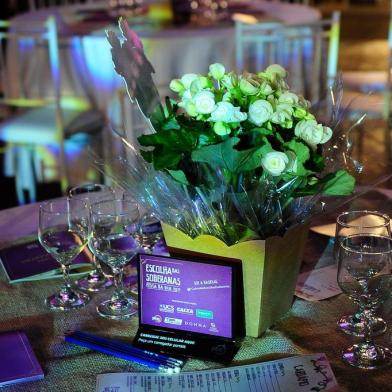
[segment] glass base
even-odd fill
[[[365,329],[364,324],[364,319],[359,318],[354,315],[347,316],[343,316],[337,323],[338,328],[343,332],[349,335],[353,336],[364,337],[364,333]],[[382,318],[378,317],[373,317],[369,320],[371,331],[371,336],[375,337],[380,335],[386,332],[387,328],[387,324]]]
[[[131,299],[117,299],[115,300],[111,299],[101,303],[97,307],[97,311],[100,316],[111,319],[118,320],[127,320],[131,318],[136,314],[138,310],[137,306],[137,302]]]
[[[84,307],[91,299],[89,295],[84,293],[79,292],[70,290],[64,290],[64,289],[59,292],[47,298],[45,302],[49,309],[54,310],[58,310],[65,311],[74,309],[78,309]]]
[[[368,370],[384,368],[392,364],[392,354],[390,350],[381,346],[367,343],[361,343],[359,344],[355,344],[344,351],[342,355],[343,360],[351,366],[363,369],[368,369]]]
[[[93,271],[88,275],[76,281],[77,287],[84,291],[93,292],[98,292],[104,290],[113,286],[113,282],[111,280],[104,276],[104,274],[98,271]]]

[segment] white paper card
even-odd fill
[[[329,298],[337,295],[342,292],[337,283],[337,268],[336,264],[316,269],[309,272],[301,273],[298,278],[295,293],[297,297],[310,301],[317,301]]]
[[[239,392],[284,391],[296,392],[301,391],[339,391],[338,385],[325,354],[314,354],[293,357],[249,365],[203,371],[185,372],[175,375],[170,375],[159,373],[114,373],[98,375],[96,392],[194,392],[215,392],[222,391]]]

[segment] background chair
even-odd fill
[[[90,5],[96,3],[103,3],[106,1],[104,0],[29,0],[29,8],[31,11],[39,9],[57,6],[62,5],[74,5],[85,4]]]
[[[59,44],[55,18],[49,17],[44,25],[30,25],[26,27],[13,26],[6,22],[1,22],[1,27],[8,29],[0,34],[0,66],[2,89],[4,97],[1,103],[9,109],[8,118],[0,124],[0,141],[6,142],[5,160],[6,172],[15,174],[18,199],[19,203],[26,203],[25,192],[29,195],[29,201],[36,200],[36,182],[44,179],[49,170],[57,169],[62,191],[64,192],[68,189],[69,176],[66,165],[66,150],[70,153],[82,144],[86,145],[86,135],[99,131],[104,123],[104,117],[85,100],[75,97],[62,95],[61,80],[61,70],[59,58]],[[40,77],[40,83],[35,83],[41,91],[31,91],[29,81]],[[17,55],[28,53],[29,59],[27,63],[20,60]],[[9,77],[11,69],[17,75],[16,79]],[[19,82],[17,86],[11,82]]]
[[[318,21],[312,24],[288,26],[275,23],[261,23],[247,24],[236,20],[236,66],[238,72],[244,71],[255,72],[262,69],[273,63],[279,63],[288,70],[288,82],[290,87],[298,93],[303,95],[314,104],[324,97],[327,91],[327,87],[333,83],[337,72],[340,26],[340,12],[334,12],[331,18]]]

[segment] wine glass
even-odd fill
[[[78,308],[85,306],[90,299],[89,295],[73,289],[69,274],[70,265],[74,259],[86,246],[91,232],[90,221],[90,210],[87,204],[83,200],[63,199],[41,203],[39,210],[39,220],[38,237],[40,242],[47,252],[51,254],[61,266],[63,272],[64,284],[60,291],[46,299],[46,303],[49,308],[53,310],[68,310]]]
[[[154,252],[154,248],[157,243],[163,239],[163,234],[159,219],[156,218],[155,214],[150,212],[146,212],[142,217],[142,248],[144,253],[151,254]]]
[[[125,294],[123,284],[123,271],[124,267],[138,252],[140,248],[141,226],[139,211],[137,204],[125,199],[117,199],[99,202],[92,205],[92,216],[93,234],[90,243],[96,256],[112,270],[115,288],[112,298],[101,303],[97,308],[98,313],[102,316],[107,318],[119,320],[125,320],[131,318],[137,311],[137,302]]]
[[[336,231],[334,249],[334,255],[336,260],[338,260],[338,254],[340,247],[340,243],[342,239],[350,235],[366,233],[391,237],[390,224],[390,220],[389,216],[377,211],[359,210],[344,212],[338,216],[336,223]],[[363,308],[360,302],[357,311],[352,315],[345,315],[338,320],[337,324],[340,330],[350,335],[357,336],[364,336],[364,317]],[[369,314],[372,335],[376,336],[384,333],[387,328],[386,322],[374,313],[377,308],[373,308],[371,317]]]
[[[372,309],[374,305],[384,300],[390,294],[391,286],[391,273],[392,239],[385,236],[363,233],[348,236],[340,241],[338,272],[338,283],[342,290],[351,299],[362,304],[364,316],[363,326],[364,332],[363,342],[351,346],[344,350],[342,357],[350,365],[365,369],[377,369],[392,364],[392,354],[389,349],[376,344],[372,341],[371,326]]]
[[[100,184],[86,184],[72,188],[69,192],[69,198],[83,200],[90,206],[95,203],[100,201],[114,199],[115,196],[113,190],[108,186]],[[90,244],[88,244],[91,252],[93,253],[92,261],[93,269],[88,275],[80,279],[76,282],[77,286],[82,289],[91,292],[97,292],[112,286],[112,281],[105,276],[97,259],[92,251]]]

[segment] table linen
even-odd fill
[[[128,322],[112,321],[100,318],[96,313],[95,306],[104,298],[108,297],[108,291],[95,296],[90,304],[84,309],[67,313],[54,313],[45,308],[44,299],[59,287],[60,281],[45,281],[12,285],[7,284],[3,271],[0,277],[0,332],[11,330],[25,330],[29,339],[45,373],[45,380],[6,387],[4,392],[15,391],[94,391],[96,374],[110,372],[145,371],[143,367],[65,343],[62,337],[65,331],[79,329],[114,338],[119,337],[132,339],[137,329],[137,317]],[[354,310],[354,305],[345,295],[340,296],[317,302],[308,302],[296,298],[291,310],[260,338],[245,338],[240,349],[233,362],[236,365],[284,357],[291,355],[323,352],[327,355],[342,391],[374,392],[389,390],[392,382],[392,373],[389,369],[373,371],[365,371],[349,367],[340,360],[341,350],[352,343],[354,339],[336,330],[336,321],[344,314],[348,314]],[[10,241],[17,240],[21,235],[36,234],[38,214],[38,204],[34,204],[0,211],[1,242],[3,246]],[[350,208],[376,208],[391,213],[392,209],[391,191],[382,191],[386,193],[373,192],[354,201]],[[310,233],[306,249],[303,266],[304,270],[312,268],[318,261],[329,241],[328,237]],[[221,367],[219,363],[192,359],[184,365],[184,371]],[[392,303],[390,301],[383,306],[382,313],[386,320],[392,322]],[[389,331],[384,335],[375,339],[380,343],[391,346],[391,336]],[[322,216],[321,221],[330,222],[337,216],[335,211],[330,217]],[[324,253],[323,264],[334,262]]]

